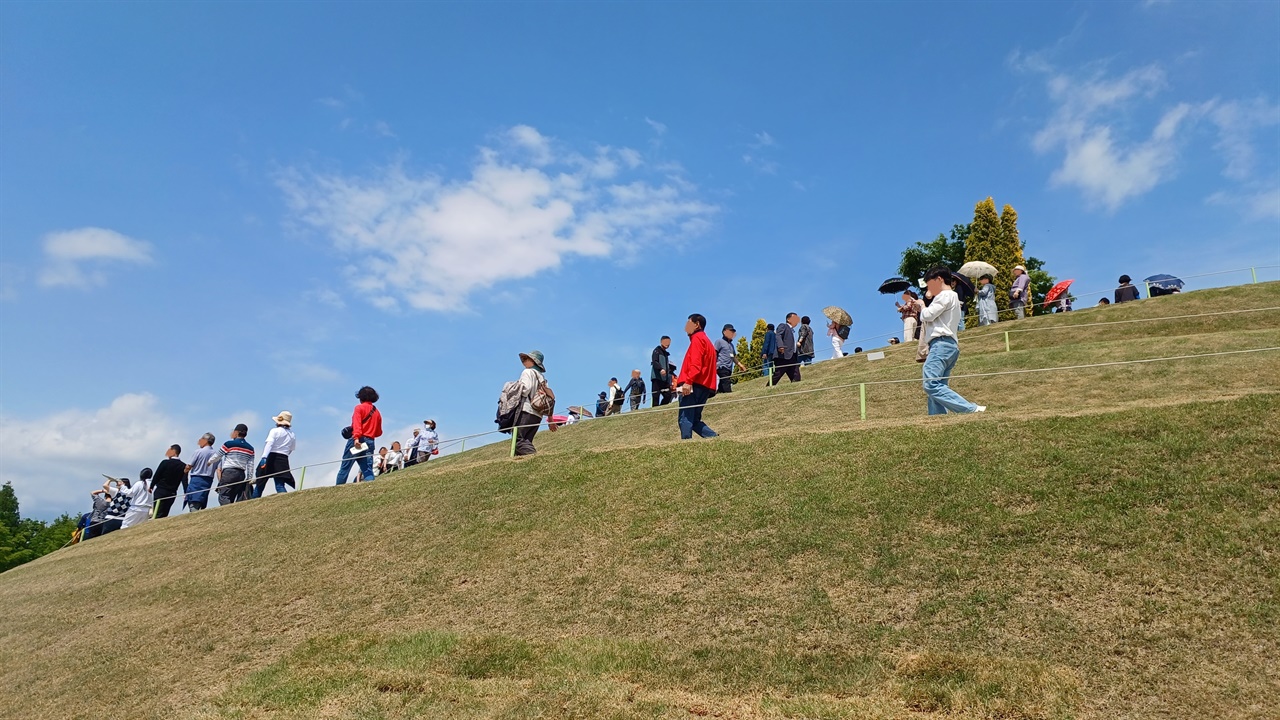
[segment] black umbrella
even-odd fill
[[[957,294],[962,302],[966,301],[974,297],[976,293],[974,288],[970,279],[960,273],[952,272],[952,277],[956,282],[955,290]]]
[[[895,294],[903,292],[913,286],[911,282],[901,277],[893,277],[883,282],[879,287],[880,294]]]
[[[1158,274],[1148,277],[1143,281],[1148,287],[1149,293],[1152,297],[1163,295],[1171,294],[1175,292],[1180,292],[1184,285],[1182,280],[1174,276],[1166,274]]]

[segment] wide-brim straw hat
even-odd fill
[[[536,369],[540,372],[546,372],[544,362],[544,357],[543,353],[537,350],[533,350],[527,353],[520,353],[519,356],[522,361],[526,359],[532,360]]]
[[[292,420],[292,414],[288,411],[282,411],[271,419],[278,425],[291,426]]]

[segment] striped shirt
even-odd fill
[[[251,480],[254,476],[255,464],[255,452],[253,447],[242,438],[232,438],[222,444],[218,451],[218,455],[223,469],[233,468],[245,471],[246,478]]]

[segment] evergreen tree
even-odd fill
[[[7,570],[52,552],[62,547],[70,540],[77,521],[66,513],[51,523],[29,518],[24,519],[20,517],[18,501],[10,483],[5,483],[0,489],[0,572]]]
[[[6,482],[0,489],[0,525],[4,525],[13,533],[17,533],[20,525],[19,504],[14,491],[10,482]]]
[[[996,267],[999,272],[995,279],[997,308],[1002,311],[1008,309],[1008,292],[1012,283],[1012,270],[1013,264],[1005,265],[1002,249],[1001,227],[993,199],[989,197],[975,205],[974,218],[966,244],[965,262],[979,261],[988,263]],[[1002,319],[1006,314],[1001,314]]]
[[[737,340],[737,353],[738,359],[748,371],[762,372],[763,362],[762,356],[764,336],[766,332],[767,322],[763,319],[758,319],[754,327],[749,340],[745,334],[740,334]],[[732,381],[736,382],[750,378],[750,374],[737,374]]]

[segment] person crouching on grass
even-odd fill
[[[716,371],[717,359],[716,351],[705,333],[706,318],[696,313],[689,316],[685,328],[691,343],[682,364],[682,369],[676,382],[680,406],[678,420],[682,439],[691,439],[694,433],[704,438],[717,437],[716,433],[702,421],[704,406],[714,394],[718,379]]]
[[[931,298],[930,304],[921,311],[921,321],[925,324],[921,335],[928,341],[928,354],[923,367],[923,387],[928,398],[928,415],[984,412],[986,407],[969,402],[949,387],[949,378],[959,356],[959,350],[956,335],[962,312],[958,296],[949,286],[952,275],[948,267],[937,265],[930,268],[925,275],[927,297]]]

